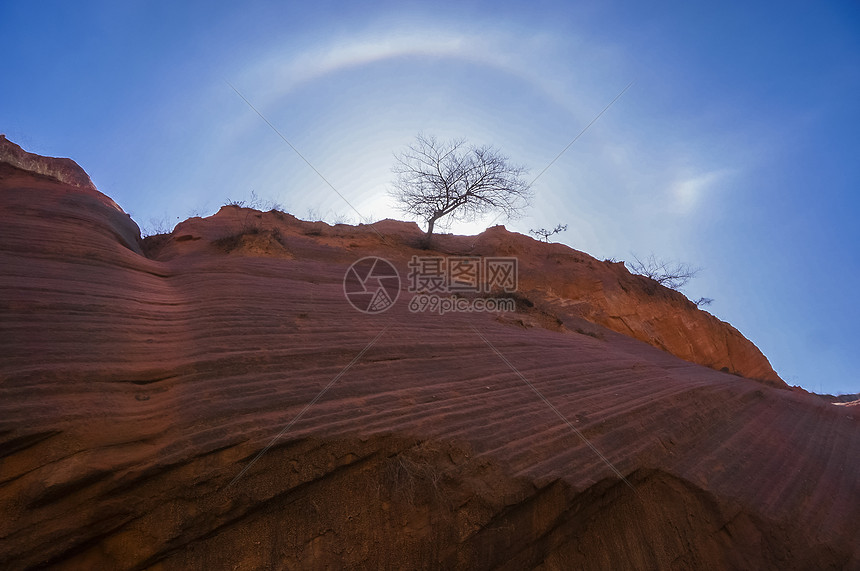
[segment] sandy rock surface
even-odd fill
[[[438,236],[432,251],[420,250],[420,228],[390,220],[359,227],[304,222],[284,213],[225,207],[213,217],[184,221],[169,235],[140,239],[138,227],[112,200],[73,176],[66,158],[0,163],[0,523],[0,569],[322,569],[701,569],[706,568],[839,569],[860,567],[860,415],[856,406],[829,402],[786,386],[751,341],[675,292],[564,246],[540,243],[497,226],[476,237]],[[515,313],[413,313],[408,310],[407,265],[414,255],[516,256],[520,264]],[[354,260],[375,255],[391,261],[404,279],[397,304],[378,316],[357,312],[344,297],[344,275]]]

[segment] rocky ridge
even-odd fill
[[[344,272],[360,256],[383,256],[401,270],[418,249],[419,228],[390,220],[359,228],[303,222],[283,213],[226,207],[213,217],[184,221],[169,235],[142,240],[135,223],[98,190],[60,178],[66,160],[41,158],[35,171],[19,160],[0,162],[0,502],[0,566],[7,569],[50,568],[178,569],[286,568],[665,569],[754,567],[787,569],[858,568],[860,422],[853,406],[838,406],[785,386],[751,342],[680,295],[562,245],[545,245],[497,227],[475,237],[440,236],[433,249],[440,255],[517,256],[521,266],[516,312],[502,315],[410,313],[405,288],[396,306],[381,315],[362,315],[347,304],[343,291]]]

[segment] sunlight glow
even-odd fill
[[[672,186],[670,191],[673,201],[671,205],[672,210],[680,214],[689,214],[695,210],[706,196],[720,182],[727,176],[727,171],[719,170],[696,175],[679,178]]]

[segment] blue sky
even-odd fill
[[[710,311],[755,341],[786,381],[818,392],[860,392],[858,293],[860,289],[860,95],[860,6],[855,2],[480,2],[399,2],[365,4],[341,2],[220,4],[156,2],[2,3],[0,29],[6,52],[0,92],[0,131],[34,153],[72,157],[143,227],[213,213],[228,199],[247,199],[252,191],[301,217],[358,217],[231,89],[227,81],[244,94],[365,217],[400,217],[387,196],[393,154],[422,132],[494,145],[536,174],[631,81],[636,82],[535,184],[536,201],[523,219],[505,223],[515,231],[569,224],[560,241],[600,258],[630,259],[632,252],[690,262],[705,269],[685,290],[690,297],[714,297]],[[478,233],[491,220],[450,227],[456,233]]]

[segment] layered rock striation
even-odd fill
[[[0,163],[0,510],[0,568],[170,569],[205,568],[530,569],[857,568],[860,564],[856,530],[860,524],[860,424],[855,407],[835,405],[786,386],[751,342],[677,293],[585,254],[494,228],[476,237],[440,236],[431,251],[420,249],[420,229],[390,220],[358,227],[302,222],[285,213],[226,207],[212,217],[189,219],[167,235],[141,240],[138,228],[106,195],[57,174],[64,160],[40,158],[36,167],[16,159]],[[516,256],[520,267],[515,313],[411,313],[405,279],[396,305],[378,316],[357,312],[344,296],[344,276],[351,263],[365,256],[383,256],[405,276],[412,255]]]

